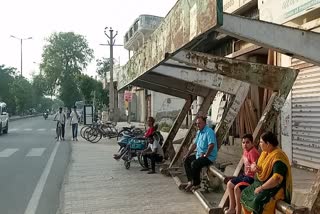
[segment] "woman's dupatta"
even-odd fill
[[[287,171],[285,179],[286,184],[285,195],[285,200],[288,204],[289,203],[291,202],[292,190],[292,179],[291,168],[287,155],[279,148],[277,148],[270,153],[263,151],[260,156],[258,160],[257,166],[261,169],[262,169],[260,173],[257,173],[257,177],[260,181],[265,182],[270,176],[272,172],[274,164],[278,161],[280,161],[286,165],[287,167]]]

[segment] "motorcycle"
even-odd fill
[[[43,116],[45,120],[48,118],[48,113],[43,113]]]

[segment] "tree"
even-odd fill
[[[71,103],[70,98],[74,98],[78,99],[79,95],[79,91],[77,88],[76,79],[79,74],[87,67],[88,63],[92,60],[93,56],[93,50],[89,48],[88,43],[84,36],[76,34],[72,32],[62,32],[58,33],[53,33],[47,40],[48,44],[44,48],[42,56],[42,61],[40,65],[40,68],[44,73],[48,82],[49,90],[52,96],[56,91],[60,92],[60,97],[66,106],[70,107],[74,105]]]
[[[111,71],[111,65],[110,61],[111,62],[110,58],[103,58],[101,59],[96,60],[96,62],[97,70],[96,70],[98,74],[101,78],[105,78],[106,77],[106,73]]]
[[[14,99],[17,113],[23,114],[29,109],[33,107],[32,104],[32,86],[30,82],[23,77],[19,76],[18,75],[10,85],[10,89],[9,90]]]
[[[9,89],[11,84],[13,83],[15,75],[17,71],[15,68],[9,67],[5,67],[5,65],[0,65],[0,101],[1,101],[5,102],[8,106],[9,113],[13,114],[14,112],[15,114],[15,101],[13,96],[12,95],[10,90]]]
[[[59,98],[64,102],[65,106],[69,108],[73,107],[76,101],[82,100],[82,98],[80,92],[78,88],[77,82],[74,78],[69,75],[66,75],[64,79],[61,80],[61,82],[59,90]]]
[[[87,101],[91,101],[93,97],[92,94],[92,92],[96,90],[97,81],[96,80],[92,78],[87,75],[83,75],[79,76],[79,88],[86,102]]]
[[[109,105],[109,90],[107,89],[103,89],[103,86],[101,82],[98,82],[97,86],[96,97],[96,101],[98,109],[102,109],[103,107],[104,105],[105,107]]]
[[[109,101],[108,95],[108,91],[107,89],[103,89],[103,86],[101,82],[94,79],[95,78],[90,77],[87,75],[81,75],[79,79],[79,87],[82,94],[85,100],[85,101],[89,102],[93,101],[94,95],[95,92],[96,105],[98,108],[102,108],[103,105],[108,105]]]

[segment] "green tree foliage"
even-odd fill
[[[93,56],[93,50],[89,48],[88,43],[84,36],[76,34],[72,32],[62,32],[58,33],[55,33],[50,36],[47,41],[47,45],[45,45],[42,56],[42,61],[40,65],[40,68],[44,73],[48,81],[48,85],[51,95],[56,93],[56,91],[60,92],[60,98],[66,106],[70,107],[74,104],[73,100],[79,100],[79,92],[76,81],[78,75],[87,67],[88,63],[92,60]]]
[[[103,86],[101,82],[98,82],[97,85],[96,95],[96,99],[97,107],[100,109],[109,105],[109,90],[107,89],[103,89]]]
[[[16,75],[16,68],[6,67],[4,65],[0,65],[0,101],[7,103],[9,113],[12,115],[17,114],[23,114],[28,113],[31,108],[36,110],[38,112],[42,112],[48,109],[51,110],[53,102],[51,99],[45,97],[44,95],[47,94],[48,86],[47,81],[45,77],[41,75],[33,76],[33,80],[30,82],[26,79],[22,77]]]
[[[22,114],[26,113],[27,110],[33,107],[32,104],[32,86],[30,82],[24,78],[19,76],[17,77],[15,77],[14,81],[10,84],[10,88],[9,90],[15,102],[16,112],[20,114]]]
[[[79,77],[79,87],[81,92],[83,96],[85,101],[91,101],[93,98],[93,93],[96,89],[97,85],[97,81],[96,80],[92,78],[87,75],[82,75],[80,76]]]
[[[0,65],[0,101],[7,103],[9,112],[11,114],[15,112],[15,102],[14,98],[11,93],[9,89],[11,84],[14,82],[14,78],[16,73],[16,69],[11,67],[7,67],[4,65]]]
[[[105,78],[106,77],[106,73],[109,72],[110,72],[111,68],[110,58],[104,58],[96,60],[97,71],[96,69],[96,71],[101,78]]]
[[[56,112],[58,111],[59,107],[63,107],[64,105],[63,101],[62,101],[58,99],[54,99],[53,102],[52,106],[52,110]]]
[[[108,94],[108,90],[107,89],[103,89],[103,86],[101,82],[96,80],[91,77],[90,77],[87,75],[81,75],[79,78],[79,87],[82,95],[87,103],[93,103],[94,95],[95,93],[95,101],[98,108],[102,108],[103,104],[107,106],[109,102]]]
[[[82,100],[79,89],[78,88],[77,82],[74,78],[69,75],[66,75],[61,81],[59,91],[59,98],[63,101],[65,106],[69,108],[72,108],[74,105],[76,101]]]

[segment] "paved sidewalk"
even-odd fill
[[[159,173],[149,175],[144,172],[139,171],[141,168],[138,162],[132,163],[130,169],[126,170],[122,161],[116,161],[111,157],[119,148],[115,140],[103,139],[98,144],[92,144],[80,138],[78,142],[72,142],[72,155],[68,173],[65,178],[63,191],[62,190],[60,211],[57,213],[66,214],[129,214],[176,214],[180,213],[189,214],[205,213],[200,203],[193,194],[189,194],[179,191],[176,185],[171,177],[166,177]]]
[[[133,162],[130,169],[126,170],[122,161],[116,161],[111,157],[119,148],[115,139],[102,139],[96,144],[89,143],[79,137],[79,142],[72,142],[72,155],[69,167],[69,171],[66,175],[61,196],[61,205],[58,214],[148,214],[177,214],[181,213],[188,214],[199,214],[205,213],[200,203],[193,194],[187,194],[178,190],[176,185],[171,177],[166,177],[159,173],[151,175],[139,171],[141,167],[138,162]],[[294,186],[295,193],[293,199],[293,203],[300,206],[310,189],[315,177],[315,173],[293,168]],[[219,153],[219,159],[231,161],[234,165],[227,167],[226,174],[232,174],[240,157],[238,152],[240,148],[229,146],[225,146]],[[180,130],[177,137],[182,136],[186,133],[186,130]],[[119,123],[117,127],[127,126],[127,123]],[[136,127],[143,127],[142,124],[136,123]]]

